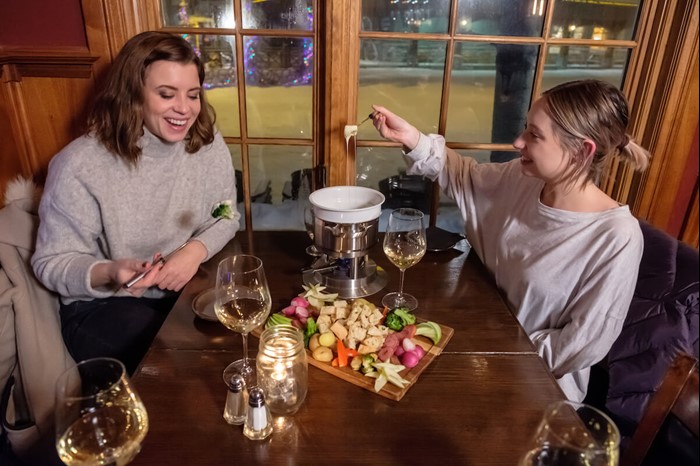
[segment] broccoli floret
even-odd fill
[[[212,211],[211,215],[215,218],[219,218],[232,219],[233,217],[232,202],[228,200],[217,204]]]
[[[385,325],[389,328],[396,331],[400,331],[407,325],[416,323],[416,317],[412,314],[408,308],[403,307],[399,307],[390,311],[386,316],[385,321]]]
[[[403,323],[402,318],[392,312],[391,312],[386,315],[385,321],[385,325],[390,329],[397,331],[401,331],[403,328]]]
[[[378,359],[377,355],[374,353],[363,355],[360,370],[364,375],[375,370],[373,366]]]

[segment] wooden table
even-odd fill
[[[213,284],[215,266],[224,255],[246,252],[262,257],[271,290],[274,313],[287,305],[290,299],[301,291],[301,269],[310,262],[304,251],[309,242],[304,232],[240,232],[228,246],[204,266],[184,290],[133,379],[148,411],[151,424],[142,451],[132,465],[310,464],[365,464],[380,465],[407,464],[516,465],[547,404],[565,398],[548,369],[499,295],[492,280],[474,252],[466,255],[464,242],[449,252],[428,253],[419,264],[406,271],[405,288],[419,299],[418,316],[454,328],[454,335],[445,349],[399,403],[357,387],[316,368],[309,368],[309,393],[301,409],[292,417],[276,418],[273,436],[259,443],[244,438],[241,426],[229,426],[222,417],[226,394],[221,371],[230,362],[241,357],[241,338],[216,322],[202,321],[191,310],[192,297]],[[386,260],[378,244],[369,255],[390,274],[387,287],[368,299],[378,304],[383,294],[398,287],[398,270]],[[257,349],[257,338],[250,337],[251,356]]]

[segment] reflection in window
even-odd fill
[[[242,7],[243,27],[247,29],[271,29],[302,30],[312,30],[313,26],[313,4],[312,0],[279,0],[271,1],[249,0],[243,0]]]
[[[312,90],[313,74],[313,40],[308,38],[292,38],[251,36],[244,38],[244,67],[246,90],[246,102],[248,117],[248,132],[250,137],[288,137],[310,139],[312,135],[312,114],[313,94]]]
[[[164,26],[203,28],[235,28],[235,21],[233,9],[233,2],[229,0],[211,0],[207,1],[187,0],[161,0],[163,19]]]
[[[613,2],[585,2],[565,0],[555,2],[550,37],[559,38],[589,39],[600,40],[631,40],[634,35],[637,19],[640,9],[640,0],[620,0]]]
[[[459,0],[457,23],[457,34],[514,36],[535,37],[540,36],[544,22],[544,9],[546,5],[544,0]]]
[[[446,33],[448,29],[448,20],[451,0],[392,1],[362,0],[362,31],[402,32],[429,33]]]
[[[451,75],[447,122],[445,134],[447,140],[451,142],[478,143],[492,143],[511,144],[523,128],[530,102],[539,47],[534,45],[504,44],[493,44],[464,42],[456,44],[453,69]],[[493,151],[490,160],[496,162],[508,161],[513,157],[513,153],[508,151]]]
[[[186,34],[182,35],[193,47],[202,60],[205,70],[205,79],[203,87],[205,88],[208,101],[214,108],[217,116],[216,125],[224,137],[240,137],[240,124],[238,108],[238,97],[235,52],[235,37],[231,36]]]
[[[312,146],[305,146],[257,145],[249,145],[249,166],[253,222],[255,230],[303,230],[303,209],[298,198],[294,194],[299,188],[295,186],[299,179],[298,174],[301,169],[310,169],[312,165]],[[242,172],[242,163],[240,157],[233,157],[235,169]],[[243,208],[239,201],[239,208],[242,212]]]
[[[362,39],[361,50],[370,49],[376,52],[376,59],[360,59],[358,106],[358,122],[363,120],[371,110],[371,104],[379,104],[406,118],[424,132],[437,132],[446,48],[444,41],[389,40]],[[364,125],[359,128],[358,138],[378,140],[381,138],[371,125]]]
[[[569,46],[552,45],[547,48],[546,62],[542,80],[542,91],[549,89],[561,83],[578,79],[591,78],[603,80],[621,89],[625,70],[632,50],[627,48],[615,47]]]

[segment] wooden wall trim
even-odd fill
[[[653,59],[653,66],[658,69],[658,80],[648,82],[644,90],[648,97],[643,100],[646,112],[640,124],[644,124],[642,141],[652,154],[651,164],[643,178],[642,187],[635,209],[638,216],[667,231],[683,174],[686,167],[695,130],[698,125],[698,0],[686,2],[674,2],[675,11],[669,11],[669,16],[662,29],[663,39]],[[682,232],[668,232],[677,236]]]
[[[92,66],[98,57],[91,56],[88,49],[68,47],[70,48],[38,49],[3,48],[0,52],[0,81],[4,83],[15,81],[21,81],[22,77],[53,77],[88,78],[92,73]]]
[[[356,124],[359,63],[359,44],[358,40],[361,15],[361,2],[354,0],[327,0],[326,5],[326,27],[324,40],[326,51],[331,56],[325,64],[324,77],[325,82],[324,111],[324,150],[329,168],[328,179],[329,185],[355,185],[355,172],[356,138],[351,138],[347,146],[343,128],[348,124]]]

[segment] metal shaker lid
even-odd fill
[[[256,386],[249,389],[248,396],[248,402],[249,406],[254,408],[261,407],[265,405],[265,397],[262,388]]]
[[[241,374],[235,373],[237,374],[233,374],[227,382],[227,385],[230,391],[235,392],[241,392],[245,387],[245,380]]]

